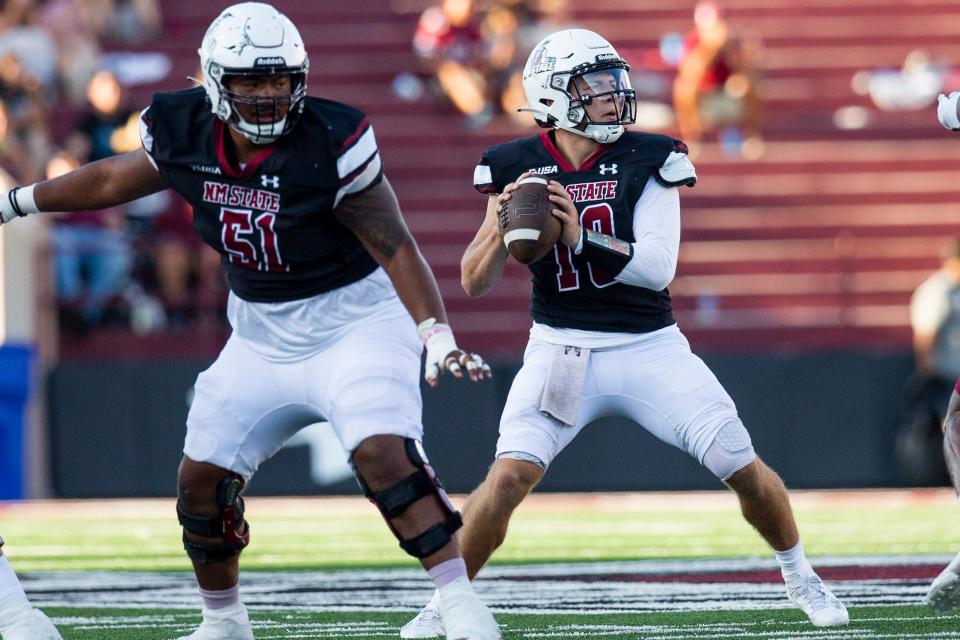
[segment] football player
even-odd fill
[[[62,640],[62,637],[46,615],[31,605],[20,583],[7,558],[2,552],[3,540],[0,536],[0,639],[5,640]]]
[[[422,351],[426,348],[426,380],[435,386],[442,372],[479,381],[491,376],[482,358],[457,348],[434,278],[403,221],[395,195],[383,172],[374,132],[363,113],[347,105],[307,96],[308,57],[295,24],[268,4],[247,2],[226,8],[210,25],[199,50],[203,79],[200,88],[157,94],[141,118],[142,149],[84,166],[59,178],[15,189],[0,197],[2,222],[43,211],[89,210],[113,206],[171,186],[194,207],[194,224],[201,237],[221,254],[231,289],[227,311],[233,332],[215,363],[197,378],[179,473],[177,510],[186,551],[193,564],[204,605],[202,623],[188,640],[252,640],[251,626],[239,593],[238,556],[251,539],[241,493],[259,466],[302,427],[328,420],[349,456],[363,493],[377,506],[403,550],[422,561],[440,592],[443,621],[454,637],[477,640],[501,638],[496,622],[472,589],[454,534],[462,523],[422,450],[421,398],[418,385]]]
[[[943,424],[944,437],[943,448],[948,470],[958,497],[960,497],[960,394],[960,379],[948,403],[947,414]],[[960,608],[960,552],[933,582],[928,592],[926,601],[933,610],[944,611]],[[948,95],[940,95],[938,99],[938,119],[945,128],[955,132],[960,131],[960,90]]]
[[[529,265],[533,276],[532,325],[522,367],[513,382],[500,423],[496,457],[485,480],[468,498],[460,544],[472,578],[504,540],[511,513],[543,476],[553,459],[594,419],[611,414],[628,417],[664,441],[689,453],[737,493],[744,516],[775,551],[790,598],[818,626],[846,625],[849,620],[845,607],[826,587],[806,559],[783,481],[758,458],[733,402],[704,363],[694,355],[674,319],[667,287],[675,274],[680,238],[679,186],[693,186],[697,178],[683,143],[664,136],[624,131],[635,119],[636,96],[630,85],[627,64],[604,38],[588,30],[568,29],[548,36],[531,52],[522,76],[529,108],[543,132],[493,147],[484,152],[474,175],[475,188],[489,196],[484,220],[462,259],[462,284],[469,295],[482,296],[497,283],[507,256],[497,218],[522,177],[536,174],[549,180],[550,199],[563,226],[561,241],[542,259]],[[403,638],[432,637],[444,632],[435,597],[400,633]]]

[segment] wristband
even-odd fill
[[[582,250],[581,254],[587,261],[603,270],[609,275],[614,277],[622,271],[631,260],[634,254],[634,249],[631,243],[585,228],[582,234]]]
[[[8,223],[16,217],[21,217],[40,212],[35,203],[34,194],[35,183],[25,187],[16,187],[7,192],[4,196],[0,196],[0,223]]]

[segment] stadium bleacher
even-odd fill
[[[696,345],[802,349],[861,345],[908,349],[910,335],[907,306],[912,290],[937,266],[940,247],[960,229],[960,185],[950,161],[957,156],[957,142],[936,123],[934,106],[916,111],[881,112],[850,86],[855,73],[880,67],[899,68],[908,52],[921,47],[935,60],[951,61],[955,58],[960,21],[954,0],[813,0],[800,7],[789,0],[739,0],[724,3],[728,21],[762,38],[762,93],[766,102],[765,154],[754,162],[728,158],[713,141],[701,145],[696,158],[701,183],[683,193],[684,229],[679,275],[671,288],[682,327]],[[459,287],[459,258],[483,215],[484,201],[470,186],[473,165],[484,147],[530,131],[499,118],[477,131],[468,129],[453,108],[427,99],[403,103],[389,87],[397,73],[420,69],[409,42],[420,11],[431,3],[426,0],[326,0],[321,3],[275,3],[299,24],[311,52],[311,93],[350,102],[370,113],[388,171],[409,223],[438,278],[461,343],[490,353],[517,356],[526,338],[529,274],[519,265],[510,263],[498,288],[480,300],[469,299]],[[569,7],[576,22],[606,34],[628,59],[638,60],[656,49],[661,34],[689,30],[694,2],[659,3],[652,0],[596,0],[587,8]],[[166,51],[174,61],[174,72],[163,86],[138,89],[134,101],[145,104],[152,89],[182,87],[196,68],[195,45],[223,3],[206,0],[164,1],[165,36],[147,48]],[[836,110],[859,106],[867,115],[866,127],[840,130],[833,122]]]

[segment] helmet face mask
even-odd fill
[[[228,7],[211,24],[199,50],[204,86],[214,115],[255,144],[271,144],[292,129],[303,110],[309,61],[299,32],[288,18],[268,4],[248,2]],[[282,96],[277,94],[278,76],[289,76],[288,88]]]
[[[636,93],[631,87],[626,65],[621,63],[613,66],[600,66],[576,75],[572,75],[567,92],[570,99],[570,113],[567,118],[573,121],[580,119],[581,126],[598,125],[625,125],[634,123],[636,111]]]
[[[634,123],[636,115],[636,95],[630,85],[628,64],[617,53],[610,43],[596,33],[581,29],[569,29],[546,36],[531,52],[523,71],[523,83],[530,110],[539,126],[566,130],[602,143],[613,143],[623,134],[624,125]]]
[[[262,140],[272,141],[289,132],[303,108],[302,98],[306,95],[306,78],[304,73],[283,70],[276,74],[260,73],[224,73],[221,82],[221,99],[229,103],[231,113],[229,124],[255,142],[254,138]],[[272,88],[285,85],[285,90],[277,96]]]

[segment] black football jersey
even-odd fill
[[[475,186],[481,193],[496,194],[523,173],[528,171],[564,185],[576,204],[583,227],[629,242],[634,242],[633,219],[634,208],[647,184],[674,151],[686,152],[684,144],[666,136],[627,131],[615,143],[604,145],[580,167],[571,166],[557,148],[549,131],[495,146],[483,153],[474,175]],[[668,290],[657,291],[620,283],[560,242],[546,256],[528,266],[532,273],[532,293],[531,314],[536,322],[554,327],[598,331],[644,333],[675,324]]]
[[[241,168],[231,164],[225,151],[226,125],[212,114],[202,87],[189,90],[156,94],[150,107],[143,112],[140,129],[145,149],[165,180],[192,205],[194,226],[205,242],[220,252],[232,291],[242,299],[258,302],[278,302],[305,298],[350,284],[372,273],[378,266],[351,231],[337,222],[332,211],[344,195],[360,193],[381,181],[382,169],[373,131],[363,113],[344,104],[307,96],[303,113],[292,131],[264,149]]]

